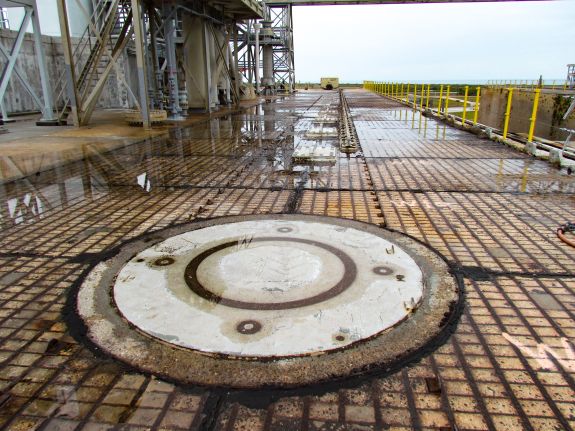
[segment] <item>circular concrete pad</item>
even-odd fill
[[[113,257],[95,266],[78,291],[77,306],[91,340],[110,354],[141,369],[184,382],[235,387],[294,386],[348,376],[403,360],[436,338],[449,321],[459,297],[457,285],[442,260],[426,247],[409,238],[371,225],[339,219],[305,216],[278,215],[214,219],[172,228],[143,237],[122,246]]]

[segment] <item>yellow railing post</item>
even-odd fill
[[[537,88],[534,92],[534,98],[532,112],[530,120],[530,125],[528,137],[528,142],[532,142],[536,123],[538,105],[539,101],[540,93],[541,89]]]
[[[429,108],[430,92],[430,84],[427,84],[427,88],[426,103],[426,108]]]
[[[474,113],[473,124],[475,125],[477,124],[478,116],[479,105],[480,99],[480,95],[481,87],[476,87],[476,93],[474,109]]]
[[[409,89],[410,85],[408,82],[406,92],[406,98],[405,103],[408,104],[409,104]]]
[[[465,125],[467,112],[468,94],[469,87],[467,86],[465,86],[464,99],[463,109],[462,120],[462,125]]]
[[[448,108],[449,104],[450,92],[450,85],[448,85],[446,91],[445,109],[445,116],[448,117],[449,115]]]
[[[417,84],[414,84],[414,93],[413,108],[415,109],[417,105]]]
[[[423,107],[425,96],[425,85],[423,84],[421,84],[421,92],[420,103],[420,107],[421,111],[423,111]]]
[[[441,113],[441,109],[443,93],[443,84],[441,84],[440,87],[440,91],[437,110],[438,115],[442,114]]]
[[[513,88],[508,88],[508,94],[507,103],[504,120],[503,137],[503,139],[506,139],[508,133],[510,116],[512,101]]]
[[[400,100],[403,100],[404,88],[404,84],[402,83],[401,82],[400,98]]]

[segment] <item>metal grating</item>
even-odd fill
[[[263,112],[250,112],[171,132],[169,138],[158,138],[111,152],[95,152],[80,160],[1,186],[0,281],[0,426],[11,429],[146,429],[283,430],[534,430],[575,430],[575,364],[573,358],[575,334],[575,261],[572,250],[555,238],[555,228],[575,216],[574,177],[506,147],[436,123],[422,118],[395,102],[360,90],[345,91],[362,148],[348,159],[344,154],[331,166],[290,165],[290,156],[318,114],[334,107],[333,93],[309,91],[265,104]],[[77,343],[62,316],[69,289],[99,254],[134,236],[200,217],[288,212],[344,217],[385,226],[411,235],[440,251],[465,282],[467,307],[454,335],[434,352],[389,375],[365,377],[328,386],[287,393],[229,393],[173,385],[125,368]]]

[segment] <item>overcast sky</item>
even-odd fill
[[[541,75],[546,79],[565,79],[568,63],[575,63],[575,0],[557,1],[524,1],[493,3],[330,6],[301,6],[293,8],[296,81],[315,82],[322,76],[338,76],[341,82],[360,82],[365,79],[399,81],[440,81],[504,79],[536,79]]]

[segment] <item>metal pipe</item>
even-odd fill
[[[255,37],[255,57],[254,64],[256,87],[256,93],[259,94],[260,92],[260,76],[259,72],[260,62],[259,56],[260,54],[259,35],[261,24],[257,22],[254,23]]]
[[[165,24],[165,45],[167,68],[168,87],[169,105],[169,110],[172,115],[177,115],[181,112],[181,108],[179,104],[179,88],[177,72],[177,64],[175,39],[176,37],[175,32],[176,30],[175,19],[170,15]]]

